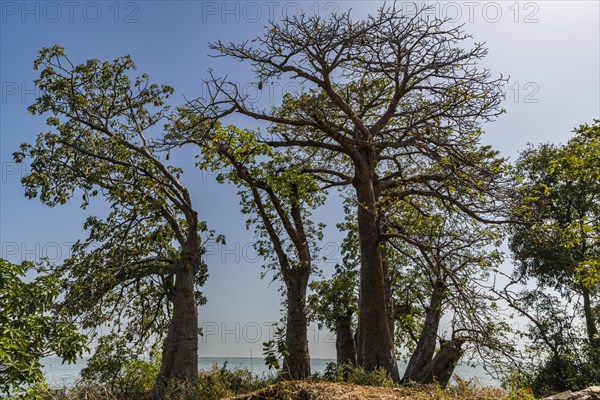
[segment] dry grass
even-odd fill
[[[518,392],[508,393],[498,388],[482,388],[470,385],[464,382],[460,382],[455,386],[445,391],[435,386],[396,387],[390,388],[358,385],[346,383],[315,381],[299,381],[295,382],[284,382],[272,385],[255,392],[228,398],[228,400],[531,400],[535,399],[527,392]]]

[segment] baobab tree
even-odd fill
[[[494,120],[501,112],[503,77],[493,78],[488,70],[478,68],[477,64],[488,52],[480,42],[467,46],[470,37],[459,27],[448,27],[444,20],[423,17],[423,9],[411,18],[392,6],[379,9],[376,14],[362,21],[354,21],[347,12],[326,17],[298,15],[271,24],[263,35],[239,44],[216,42],[210,46],[217,55],[248,62],[255,73],[259,89],[276,80],[289,78],[307,89],[302,93],[287,93],[280,105],[267,109],[256,108],[242,93],[241,86],[225,78],[211,77],[209,99],[189,103],[200,115],[226,116],[235,113],[271,123],[271,136],[262,140],[271,147],[288,147],[311,154],[311,173],[331,185],[351,185],[354,189],[361,258],[360,279],[360,310],[358,328],[358,363],[368,371],[383,366],[396,381],[399,377],[394,354],[393,333],[389,323],[390,310],[381,245],[385,240],[381,226],[381,202],[385,197],[407,202],[412,197],[435,197],[449,207],[478,219],[493,222],[495,212],[501,210],[503,176],[490,152],[479,148],[482,123]],[[424,170],[418,167],[422,162],[429,166]]]
[[[212,130],[205,129],[206,121],[191,110],[181,107],[180,117],[172,127],[166,142],[172,145],[196,144],[202,155],[199,164],[201,168],[219,172],[218,178],[220,182],[232,183],[238,187],[243,213],[249,215],[246,225],[254,227],[257,239],[255,246],[259,254],[269,262],[266,267],[274,272],[274,278],[283,281],[285,296],[285,329],[287,353],[284,357],[283,372],[286,379],[305,379],[311,377],[306,301],[309,280],[315,269],[315,260],[319,250],[317,242],[322,239],[322,224],[315,224],[311,218],[311,212],[325,201],[325,193],[312,175],[304,171],[306,162],[299,163],[289,152],[275,151],[267,145],[259,143],[255,132],[215,123]]]
[[[15,157],[17,162],[30,161],[31,170],[22,180],[29,198],[37,197],[51,207],[80,196],[85,209],[93,197],[103,197],[112,209],[106,218],[90,217],[85,223],[90,238],[75,245],[74,255],[54,272],[65,274],[65,309],[81,320],[84,327],[97,327],[106,322],[120,326],[121,318],[129,321],[131,339],[146,340],[152,332],[164,338],[161,366],[152,397],[159,400],[169,379],[192,382],[198,376],[198,305],[203,299],[197,291],[207,277],[206,265],[202,261],[203,247],[200,233],[207,229],[199,219],[187,189],[180,181],[181,169],[168,164],[168,156],[153,144],[151,131],[169,116],[165,99],[174,92],[172,88],[150,83],[146,74],[136,78],[129,76],[136,67],[128,56],[111,61],[90,60],[80,65],[73,64],[60,46],[42,49],[33,66],[41,71],[36,83],[42,94],[29,109],[34,114],[50,114],[47,123],[54,131],[39,134],[34,143],[22,145]]]
[[[446,211],[437,200],[414,202],[409,206],[402,204],[401,208],[389,207],[386,222],[390,228],[387,235],[391,238],[388,242],[391,252],[397,253],[395,260],[402,265],[408,265],[414,270],[410,284],[403,284],[407,297],[417,298],[416,304],[408,305],[407,313],[419,324],[405,325],[403,334],[415,342],[402,381],[424,384],[436,382],[443,386],[447,384],[467,345],[478,351],[484,348],[500,349],[499,343],[504,340],[501,319],[490,325],[490,316],[495,310],[494,301],[497,297],[486,292],[487,278],[502,261],[501,253],[496,249],[501,245],[502,235],[498,228],[481,223],[466,215]],[[440,324],[444,315],[451,321],[451,332],[441,332]],[[509,349],[508,341],[504,341],[505,347]]]

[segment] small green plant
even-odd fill
[[[83,380],[80,387],[96,384],[104,387],[112,393],[119,394],[121,398],[134,399],[145,399],[152,388],[157,375],[159,371],[160,359],[156,353],[152,353],[149,361],[140,359],[137,351],[129,346],[126,338],[115,334],[102,337],[94,354],[89,360],[87,366],[81,373]]]
[[[345,382],[360,385],[372,386],[391,387],[395,386],[393,381],[384,369],[379,369],[369,372],[364,371],[362,368],[353,366],[349,364],[343,364],[329,363],[326,367],[322,377],[326,380],[334,382]]]
[[[225,363],[221,368],[215,365],[208,371],[201,371],[198,376],[198,380],[193,384],[187,384],[179,382],[169,382],[164,395],[164,400],[216,400],[233,395],[251,392],[266,386],[272,382],[270,378],[262,379],[258,377],[246,369],[242,369],[228,370]]]
[[[289,356],[287,345],[285,339],[285,327],[277,327],[275,331],[275,335],[274,339],[268,341],[263,343],[263,353],[265,356],[264,361],[269,370],[275,369],[276,370],[281,370],[281,365],[279,361],[282,357],[284,359]]]

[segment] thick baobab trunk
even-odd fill
[[[337,363],[338,365],[345,364],[356,366],[357,362],[356,350],[356,346],[353,329],[352,328],[352,321],[353,313],[349,311],[348,313],[338,318],[336,322],[336,343]]]
[[[600,347],[600,338],[593,313],[591,302],[589,289],[586,287],[582,287],[582,294],[584,306],[584,312],[588,337],[591,346],[596,348]]]
[[[427,368],[431,361],[434,354],[437,341],[437,333],[441,316],[441,306],[443,297],[444,283],[438,280],[434,285],[430,300],[429,308],[427,312],[424,324],[415,350],[410,359],[403,377],[403,383],[413,382],[418,383],[426,383]]]
[[[389,326],[385,276],[382,260],[380,235],[376,210],[376,196],[374,188],[374,170],[370,168],[357,168],[354,185],[356,190],[358,203],[358,227],[361,257],[359,315],[357,356],[359,365],[367,371],[372,371],[378,368],[384,368],[394,381],[399,381],[399,375],[393,347],[393,342]]]
[[[443,341],[441,344],[440,350],[436,353],[427,370],[428,370],[423,383],[427,384],[436,382],[443,388],[445,388],[453,374],[456,366],[460,359],[463,353],[462,347],[466,340],[465,338],[459,337],[448,341]]]
[[[310,363],[310,357],[308,345],[308,324],[306,312],[306,294],[310,270],[293,270],[286,279],[287,299],[287,313],[286,344],[289,355],[284,359],[284,373],[286,378],[296,380],[306,379],[311,376]]]
[[[195,276],[198,266],[197,257],[191,256],[183,256],[178,264],[175,276],[175,283],[172,298],[172,316],[168,332],[163,344],[162,363],[152,394],[152,400],[160,400],[167,384],[170,379],[188,382],[192,382],[197,379],[198,369],[198,321],[197,306],[195,294]]]

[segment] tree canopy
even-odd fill
[[[4,259],[0,260],[0,393],[6,394],[21,386],[43,381],[40,359],[51,355],[55,355],[72,364],[86,349],[87,337],[78,331],[76,326],[52,314],[53,308],[60,291],[60,282],[57,278],[42,274],[27,283],[26,274],[33,269],[32,265],[26,263],[21,265],[11,263]]]
[[[153,140],[154,130],[167,122],[169,110],[166,100],[173,91],[172,87],[150,83],[148,76],[132,77],[135,65],[128,56],[109,61],[89,60],[83,64],[75,65],[60,46],[42,49],[33,66],[41,72],[36,84],[43,93],[29,109],[34,114],[51,114],[46,123],[54,131],[39,134],[35,143],[22,145],[14,157],[17,162],[30,161],[31,170],[22,180],[28,197],[39,197],[44,204],[54,206],[80,196],[81,206],[85,209],[93,197],[102,197],[112,209],[106,218],[89,217],[84,226],[89,232],[88,239],[75,244],[73,256],[53,271],[63,278],[66,289],[65,310],[85,327],[98,327],[106,323],[120,330],[124,324],[125,335],[143,345],[149,340],[164,337],[165,352],[155,395],[158,399],[168,377],[194,379],[197,371],[197,306],[204,301],[198,290],[207,278],[206,265],[202,262],[203,244],[200,235],[207,227],[199,219],[187,189],[180,181],[181,169],[168,163],[169,155]]]

